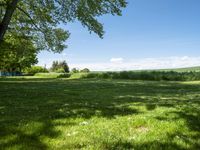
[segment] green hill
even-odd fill
[[[182,68],[170,69],[161,69],[158,71],[170,71],[183,72],[188,72],[192,71],[199,72],[200,70],[200,66],[197,66],[193,67]]]

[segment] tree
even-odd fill
[[[67,63],[65,62],[67,61],[62,61],[60,64],[60,65],[64,70],[64,71],[68,73],[69,71],[69,67]]]
[[[51,69],[51,71],[54,71],[58,69],[58,65],[59,65],[58,61],[53,61]]]
[[[76,68],[72,68],[71,71],[73,73],[79,73],[79,70]]]
[[[8,34],[6,35],[4,43],[1,45],[0,58],[0,70],[7,72],[20,72],[25,68],[30,67],[38,62],[36,57],[38,52],[31,40],[19,35],[18,36],[16,32],[15,34]]]
[[[60,61],[62,62],[54,61],[53,61],[51,69],[51,71],[56,72],[61,72],[65,73],[63,72],[68,73],[69,72],[69,68],[67,63],[65,62],[67,61]]]
[[[102,24],[98,22],[97,17],[104,15],[104,14],[121,15],[121,10],[126,7],[127,3],[126,0],[47,0],[0,0],[0,43],[2,44],[4,38],[6,33],[12,33],[13,31],[23,33],[25,36],[30,37],[38,49],[44,49],[51,50],[55,52],[60,52],[67,46],[63,43],[69,38],[69,32],[57,27],[60,24],[65,24],[76,21],[80,21],[83,26],[88,28],[89,32],[94,32],[102,38],[104,33]]]

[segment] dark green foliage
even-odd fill
[[[51,71],[58,73],[65,73],[65,70],[62,68],[58,68],[58,69],[53,71],[53,70]]]
[[[67,61],[59,61],[61,62],[57,61],[53,61],[52,68],[51,66],[51,71],[59,73],[68,73],[69,72],[69,68],[67,63],[65,62]]]
[[[76,68],[72,68],[71,71],[71,73],[79,73],[80,71]]]
[[[91,78],[108,79],[124,79],[139,80],[143,80],[160,81],[191,81],[200,80],[200,72],[184,72],[166,71],[129,71],[124,71],[120,72],[93,72],[82,75],[81,78]]]
[[[57,78],[70,78],[71,74],[69,73],[63,73],[59,75],[58,74]]]
[[[33,66],[30,68],[28,68],[24,70],[24,73],[28,75],[35,75],[37,73],[48,73],[49,71],[47,69],[40,66]]]
[[[85,68],[79,71],[82,73],[89,73],[91,71],[87,68]]]
[[[28,67],[30,67],[38,62],[37,58],[36,58],[38,51],[34,45],[34,43],[28,38],[18,34],[19,33],[14,33],[10,34],[7,34],[7,35],[4,42],[0,44],[0,71],[9,72],[20,72],[24,69]]]
[[[64,72],[68,73],[69,71],[69,67],[67,63],[65,62],[67,61],[62,61],[60,65],[61,65],[61,66],[64,70]]]

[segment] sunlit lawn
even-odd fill
[[[142,150],[146,149],[159,150],[163,149],[176,150],[182,149],[195,150],[200,149],[200,82],[154,82],[142,81],[120,80],[75,80],[53,79],[13,79],[0,79],[0,149],[22,149],[26,150],[49,149],[55,150],[56,149],[114,149],[134,149]]]

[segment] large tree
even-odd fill
[[[107,14],[117,15],[121,15],[121,11],[127,4],[126,0],[0,0],[0,42],[1,44],[6,33],[11,32],[20,32],[27,36],[31,38],[34,43],[38,48],[51,50],[55,52],[59,52],[63,50],[66,46],[64,43],[69,36],[69,32],[57,27],[60,25],[58,24],[65,24],[76,21],[76,20],[80,21],[83,26],[88,28],[89,32],[94,32],[102,38],[104,33],[102,24],[98,22],[97,18],[102,15]]]

